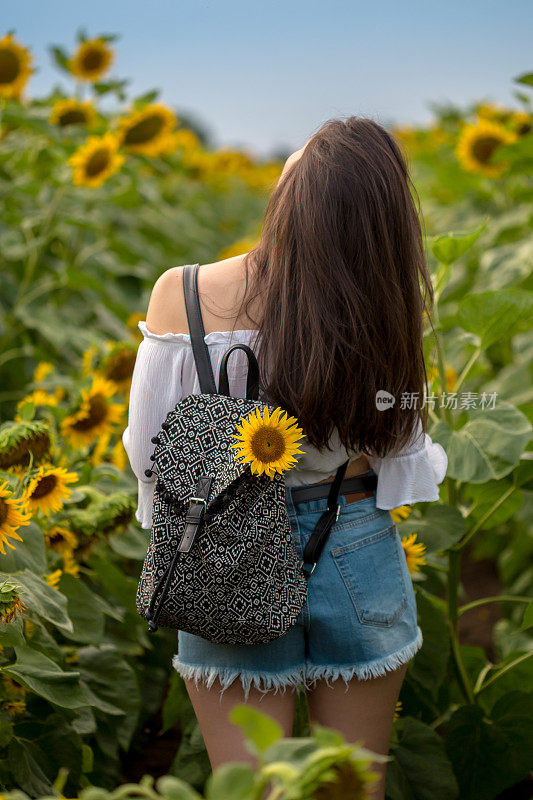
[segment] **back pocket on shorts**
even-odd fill
[[[404,575],[401,566],[400,558],[404,557],[400,538],[394,524],[380,531],[331,551],[334,560],[354,605],[360,622],[369,625],[391,626],[407,606],[407,594]]]

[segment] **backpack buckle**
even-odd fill
[[[189,500],[189,506],[190,508],[190,504],[194,502],[199,503],[203,503],[204,505],[204,509],[208,508],[207,507],[207,503],[205,499],[206,498],[196,497],[190,497]]]
[[[318,561],[314,561],[312,567],[310,571],[304,568],[304,560],[302,559],[300,563],[300,569],[306,578],[307,579],[309,578],[314,571],[316,567]]]
[[[197,536],[205,513],[207,509],[207,500],[213,480],[212,476],[200,475],[198,478],[196,487],[197,495],[189,497],[189,504],[187,512],[185,516],[185,527],[178,548],[179,552],[189,552]]]

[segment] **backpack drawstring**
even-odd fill
[[[180,551],[176,551],[171,563],[167,568],[158,582],[155,588],[147,611],[145,617],[149,624],[149,632],[153,633],[158,630],[157,620],[159,616],[163,603],[168,593],[173,570],[177,560]],[[166,577],[166,581],[159,598],[157,605],[155,603],[156,597]]]

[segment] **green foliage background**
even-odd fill
[[[175,751],[165,771],[180,781],[159,786],[162,797],[192,797],[205,790],[210,768],[201,735],[181,677],[169,670],[176,636],[167,630],[151,640],[135,609],[136,584],[148,537],[132,519],[136,488],[134,476],[109,456],[94,458],[95,444],[78,450],[61,437],[60,424],[88,384],[81,357],[92,346],[99,369],[107,341],[133,347],[137,342],[127,321],[133,312],[143,315],[154,280],[170,265],[212,262],[233,245],[243,253],[258,236],[271,182],[257,163],[247,174],[194,172],[177,153],[157,159],[130,155],[122,169],[98,190],[73,186],[67,159],[87,136],[83,128],[62,130],[47,121],[55,95],[28,103],[4,102],[1,113],[0,164],[0,254],[2,273],[0,340],[2,431],[9,430],[20,399],[38,386],[31,381],[38,361],[52,362],[54,368],[38,388],[65,390],[62,401],[52,408],[28,402],[17,409],[24,420],[44,419],[56,448],[53,453],[79,475],[79,483],[54,523],[77,529],[85,548],[77,548],[78,575],[70,574],[44,534],[50,521],[38,516],[19,532],[24,540],[0,559],[0,577],[16,582],[27,613],[0,627],[0,786],[36,797],[60,792],[71,798],[93,784],[112,791],[158,742],[171,740]],[[436,289],[435,337],[429,325],[425,342],[427,364],[434,364],[433,391],[496,393],[494,408],[433,407],[428,433],[448,451],[449,467],[439,503],[418,504],[397,526],[401,535],[415,531],[426,546],[426,563],[414,578],[424,645],[410,664],[401,696],[402,711],[394,727],[387,781],[388,800],[489,800],[527,777],[533,746],[533,609],[527,603],[533,590],[533,529],[532,394],[533,134],[499,150],[508,165],[499,179],[469,172],[457,161],[454,148],[462,126],[473,109],[437,108],[431,129],[410,131],[406,147],[427,230],[427,249]],[[492,558],[503,589],[501,595],[465,602],[460,563],[467,551],[469,559]],[[497,602],[501,617],[493,629],[492,661],[483,648],[462,645],[458,626],[463,615]],[[310,734],[303,698],[300,694],[294,735]],[[113,499],[129,511],[129,521],[114,524]],[[18,476],[8,470],[0,474],[16,493],[22,488]],[[520,82],[519,98],[529,109],[528,76]],[[46,578],[57,568],[63,569],[56,588]],[[290,744],[279,745],[290,762]],[[110,447],[119,440],[121,430],[115,429]]]

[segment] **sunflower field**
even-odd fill
[[[235,764],[210,773],[207,752],[182,680],[170,667],[176,636],[166,629],[151,639],[135,608],[136,586],[149,535],[135,522],[136,484],[120,440],[127,421],[129,386],[150,290],[158,276],[171,265],[211,261],[247,251],[258,239],[268,197],[284,161],[258,159],[243,151],[211,147],[203,131],[159,100],[158,90],[130,99],[127,80],[109,77],[115,59],[115,35],[91,37],[80,30],[71,52],[52,45],[50,55],[71,91],[56,87],[45,97],[30,96],[35,57],[11,30],[0,39],[0,253],[2,273],[0,317],[0,788],[8,800],[46,797],[253,800],[271,783],[271,798],[363,798],[372,778],[368,752],[329,729],[309,729],[304,696],[299,694],[293,741],[283,740],[275,722],[242,704],[232,713],[259,757],[258,770]],[[533,737],[533,467],[532,448],[533,188],[532,73],[514,78],[514,108],[483,102],[466,108],[434,106],[431,126],[392,129],[405,150],[421,206],[436,298],[432,320],[426,320],[425,353],[428,368],[430,436],[445,447],[450,463],[439,501],[393,510],[415,588],[425,644],[410,663],[395,714],[387,776],[387,800],[484,800],[531,797]],[[114,100],[116,111],[103,112],[103,100]]]

